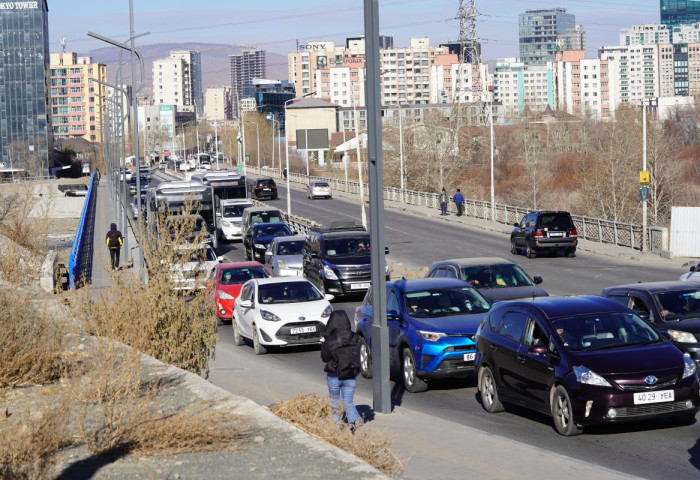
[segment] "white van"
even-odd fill
[[[221,200],[217,214],[219,218],[219,238],[224,241],[242,240],[243,235],[241,223],[244,210],[254,205],[248,199],[231,199],[229,200]]]

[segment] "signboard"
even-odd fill
[[[648,171],[639,171],[639,181],[640,185],[649,185],[650,183],[650,172]]]
[[[161,132],[165,135],[165,144],[170,146],[170,148],[174,147],[173,142],[174,120],[175,122],[173,105],[159,105],[159,112]]]
[[[365,69],[365,57],[344,57],[342,61],[342,66],[349,68],[356,68]]]
[[[640,188],[639,186],[640,197],[640,201],[645,202],[649,200],[649,187],[647,186],[641,186]]]
[[[39,1],[15,1],[13,2],[0,2],[0,10],[16,10],[35,9],[39,9]]]
[[[327,150],[329,147],[329,140],[328,129],[301,129],[296,131],[296,140],[297,150]],[[308,146],[306,145],[308,140]]]

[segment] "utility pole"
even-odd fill
[[[217,171],[219,168],[219,156],[218,135],[218,124],[215,120],[214,124],[215,130],[215,145],[216,165]]]
[[[399,100],[398,104],[399,126],[399,138],[400,148],[399,152],[400,168],[400,180],[401,198],[402,202],[405,202],[404,185],[404,169],[403,146],[403,138],[402,131],[403,133],[402,124],[402,112],[401,103]]]
[[[358,176],[361,212],[362,225],[367,229],[367,221],[365,209],[364,187],[362,173],[362,165],[359,130],[357,112],[355,105],[354,107],[353,105],[356,147],[356,151],[358,170]],[[366,112],[370,112],[368,108]]]
[[[642,199],[642,252],[647,251],[648,247],[647,243],[648,243],[647,235],[648,221],[647,202],[646,197]],[[643,166],[642,171],[646,172],[647,168],[647,112],[646,103],[643,103],[642,108],[643,141]]]

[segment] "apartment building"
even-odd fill
[[[153,91],[155,105],[176,105],[180,111],[203,112],[203,102],[200,53],[195,51],[183,51],[177,50],[170,52],[170,56],[165,59],[155,60],[153,64]]]
[[[233,118],[232,114],[231,91],[230,86],[209,87],[205,93],[205,109],[207,122],[224,122]]]
[[[73,52],[50,53],[50,110],[52,121],[52,130],[55,139],[81,138],[93,142],[102,142],[104,132],[103,123],[103,117],[107,112],[107,98],[109,93],[107,87],[99,84],[94,79],[107,82],[107,70],[105,64],[94,62],[91,57],[82,57]]]
[[[555,73],[556,103],[558,107],[573,115],[580,116],[589,115],[598,119],[609,119],[619,103],[619,98],[616,78],[610,78],[609,65],[614,60],[586,59],[584,50],[557,52],[556,61],[554,65]]]
[[[578,50],[585,50],[585,33],[575,22],[575,15],[567,13],[566,8],[549,8],[547,9],[529,9],[518,15],[519,29],[519,45],[520,61],[525,65],[544,65],[555,60],[555,54],[558,50],[574,48]]]
[[[508,116],[517,116],[527,108],[531,111],[536,112],[542,111],[548,108],[555,109],[554,67],[552,61],[545,65],[526,65],[513,58],[501,59],[497,62],[493,76],[493,100],[502,104],[504,114]]]
[[[238,116],[240,109],[240,103],[244,97],[244,88],[251,85],[254,78],[266,78],[266,50],[254,49],[252,50],[244,50],[239,54],[229,55],[233,115]]]
[[[610,78],[616,80],[619,85],[619,103],[639,105],[646,100],[655,98],[660,96],[659,67],[659,49],[657,45],[626,45],[622,46],[605,46],[600,49],[599,54],[600,61],[609,61],[608,73]]]
[[[459,56],[455,53],[435,55],[430,68],[430,103],[434,104],[441,103],[462,103],[487,102],[492,100],[492,96],[489,90],[492,80],[489,75],[487,64],[475,64],[465,63],[460,70]]]

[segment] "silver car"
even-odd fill
[[[309,184],[307,191],[307,199],[313,199],[321,197],[326,198],[332,198],[331,188],[328,182],[322,181],[314,181]]]
[[[265,264],[275,277],[288,276],[303,276],[303,257],[302,253],[303,247],[306,237],[302,234],[296,235],[275,237],[270,244],[265,254]]]

